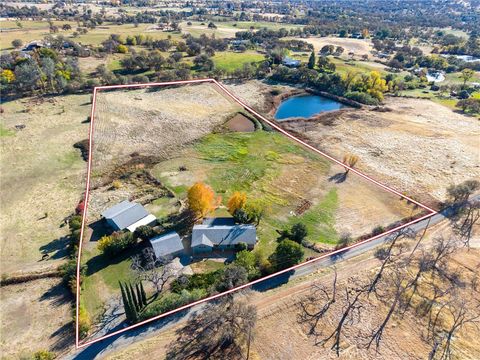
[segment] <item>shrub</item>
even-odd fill
[[[369,94],[357,91],[353,91],[351,92],[347,92],[344,96],[348,99],[362,103],[368,105],[378,105],[379,101],[375,98]]]
[[[33,360],[52,360],[56,358],[56,354],[47,350],[40,350],[36,352],[35,352],[33,356]]]
[[[80,305],[79,308],[78,325],[79,323],[79,334],[81,338],[85,338],[88,334],[90,332],[91,326],[92,325],[90,317],[87,311],[84,307],[84,306]]]
[[[249,223],[249,219],[250,220],[248,215],[244,209],[238,209],[234,211],[233,216],[234,219],[236,223],[244,224]]]
[[[20,39],[14,39],[11,43],[14,48],[19,48],[23,45],[23,41]]]
[[[118,180],[114,180],[112,183],[112,188],[115,189],[119,189],[123,186],[122,185],[121,181]]]
[[[72,294],[76,294],[76,279],[77,259],[71,259],[67,262],[58,267],[61,274],[64,282],[69,288]],[[80,269],[80,284],[87,270],[87,265],[82,265]]]
[[[384,227],[379,225],[380,226],[376,226],[372,231],[372,235],[375,236],[380,234],[384,232],[385,232],[385,228]]]
[[[103,254],[108,255],[116,255],[129,248],[136,243],[135,238],[132,233],[128,232],[115,232],[109,236],[103,236],[99,241],[97,247]]]
[[[236,244],[235,245],[235,250],[238,251],[242,251],[247,250],[248,247],[246,243],[244,242],[240,242]]]
[[[120,44],[117,48],[117,52],[120,53],[124,54],[128,52],[128,47],[124,45]]]
[[[202,289],[207,292],[211,287],[222,275],[223,271],[217,270],[218,271],[203,274],[183,275],[173,281],[170,287],[171,290],[176,293],[180,293],[184,290],[191,291],[197,289]]]
[[[468,99],[470,96],[469,92],[467,90],[463,90],[461,91],[460,91],[459,95],[458,95],[460,99]]]
[[[134,233],[134,237],[139,238],[142,240],[146,241],[152,238],[157,234],[153,227],[146,225],[142,225],[137,228]]]
[[[191,291],[183,290],[179,293],[169,293],[165,294],[162,298],[148,307],[141,313],[139,315],[139,321],[144,320],[177,308],[181,306],[185,305],[198,300],[208,295],[204,289],[195,289]]]

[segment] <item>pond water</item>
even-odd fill
[[[297,96],[291,97],[283,101],[278,108],[274,116],[276,120],[284,120],[293,117],[302,117],[307,118],[322,112],[336,110],[346,107],[346,105],[331,99],[315,95],[303,95],[301,96]]]
[[[441,82],[445,80],[445,77],[443,73],[441,72],[432,72],[428,71],[426,75],[427,81],[432,82]]]

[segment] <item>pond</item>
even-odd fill
[[[445,80],[445,77],[443,73],[441,72],[428,71],[426,75],[427,81],[432,82],[441,82]]]
[[[274,118],[277,120],[283,120],[294,117],[300,117],[307,118],[322,112],[338,110],[347,106],[334,100],[325,97],[314,95],[302,95],[288,98],[281,103],[276,112]]]

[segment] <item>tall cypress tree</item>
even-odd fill
[[[138,282],[137,284],[136,282],[135,287],[136,293],[140,308],[142,309],[144,305],[143,302],[142,296],[140,290]]]
[[[136,322],[137,318],[138,318],[137,314],[137,310],[135,305],[133,301],[131,290],[128,284],[125,284],[126,293],[128,301],[130,305],[131,313],[131,321],[129,322]]]
[[[135,291],[131,283],[129,283],[129,285],[132,297],[134,307],[137,312],[140,311],[140,306],[136,296]]]
[[[314,69],[315,65],[315,53],[316,52],[312,51],[309,58],[308,64],[308,68],[310,69]]]
[[[120,281],[119,282],[119,283],[121,291],[122,299],[126,316],[127,320],[131,322],[132,318],[131,306],[128,300],[124,287]]]
[[[145,291],[143,285],[143,284],[140,280],[140,288],[142,296],[142,299],[144,306],[147,306],[147,299]]]

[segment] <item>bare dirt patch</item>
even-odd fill
[[[431,202],[445,200],[445,188],[452,183],[459,183],[467,179],[480,177],[480,151],[479,153],[480,124],[477,119],[465,116],[433,102],[420,99],[386,98],[386,107],[392,111],[382,112],[365,109],[339,113],[333,124],[326,126],[320,123],[301,121],[284,125],[286,129],[298,132],[316,146],[337,158],[342,158],[345,153],[353,153],[360,157],[357,167],[363,171],[405,193],[414,195],[420,200]]]
[[[42,279],[21,284],[2,287],[0,294],[0,310],[2,314],[0,324],[2,358],[18,359],[23,358],[30,358],[35,351],[48,349],[57,353],[63,352],[74,344],[74,330],[72,322],[70,294],[62,284],[60,279]]]
[[[316,52],[318,53],[323,46],[328,45],[340,46],[345,49],[344,54],[351,52],[358,56],[365,55],[370,55],[373,48],[371,41],[367,39],[340,38],[337,37],[311,37],[307,38],[302,38],[300,39],[313,45]]]
[[[228,128],[229,130],[237,132],[251,132],[255,131],[255,126],[253,122],[242,114],[237,114],[225,124]]]

